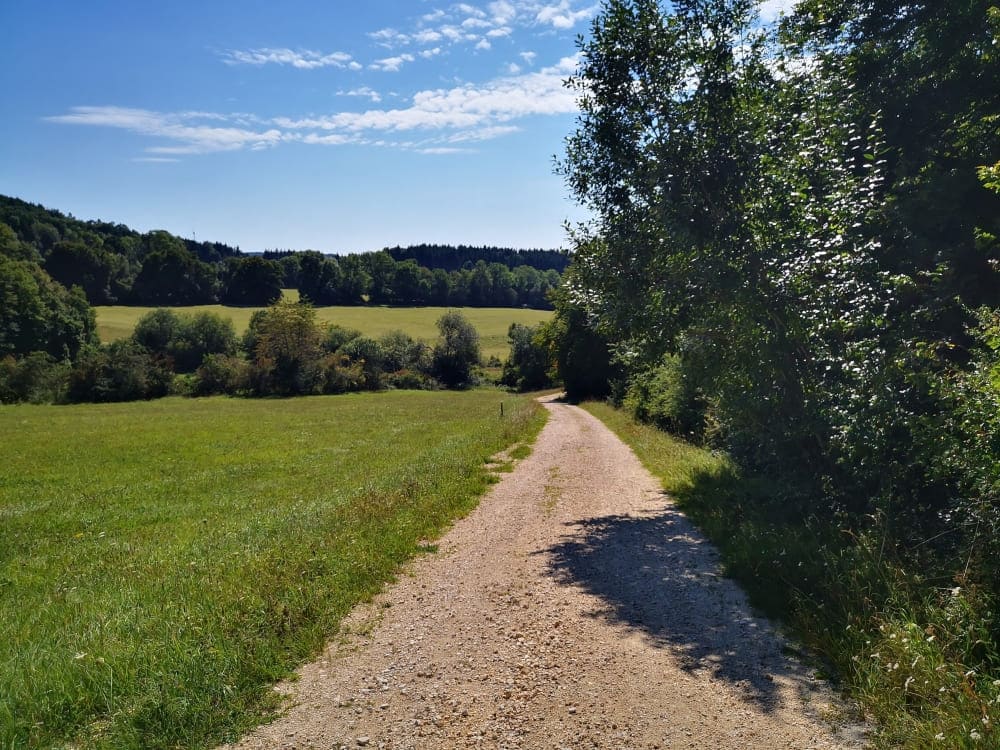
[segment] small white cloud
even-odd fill
[[[420,44],[431,44],[442,40],[443,36],[440,32],[428,29],[419,31],[412,35],[413,40]]]
[[[520,66],[515,63],[509,63],[506,67],[506,72],[510,75],[516,75],[521,72]]]
[[[483,38],[475,46],[475,50],[490,50],[492,45],[487,39]]]
[[[469,29],[474,29],[491,28],[492,26],[491,22],[480,18],[467,18],[461,23],[462,28]]]
[[[531,51],[521,52],[519,56],[528,64],[531,65],[534,61],[537,56],[535,52]]]
[[[442,49],[439,46],[434,48],[422,50],[419,54],[423,59],[429,59],[439,55],[442,53]]]
[[[286,48],[259,48],[248,50],[230,50],[223,54],[222,59],[227,65],[248,65],[261,66],[269,64],[288,65],[300,69],[314,69],[326,67],[346,68],[352,63],[352,55],[342,52],[336,52],[325,54],[310,50],[294,50]]]
[[[413,62],[415,58],[412,54],[404,53],[404,54],[375,61],[369,67],[372,69],[384,72],[398,72],[404,63]]]
[[[578,10],[573,10],[568,0],[560,0],[559,3],[543,6],[537,12],[535,18],[538,23],[550,25],[557,29],[564,30],[573,28],[578,22],[593,16],[596,11],[596,6],[592,6]]]
[[[421,18],[422,21],[426,23],[432,23],[441,19],[447,15],[443,10],[437,9],[431,13],[423,15]]]
[[[455,6],[456,10],[468,16],[470,16],[482,18],[486,16],[486,13],[480,9],[467,3],[460,3]]]
[[[465,153],[470,153],[471,151],[467,149],[452,147],[428,147],[419,149],[418,153],[430,155],[443,155]]]
[[[362,97],[370,99],[372,102],[377,103],[381,102],[382,98],[378,92],[368,87],[362,87],[346,91],[338,91],[337,95],[341,96],[358,97]]]
[[[486,36],[492,38],[499,38],[508,36],[512,33],[512,29],[509,27],[498,27],[491,30],[487,32]]]
[[[511,23],[517,17],[517,11],[513,5],[505,0],[501,0],[497,2],[491,2],[488,7],[489,11],[495,23],[501,26]]]

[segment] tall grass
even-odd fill
[[[167,399],[158,402],[65,407],[25,406],[0,408],[3,468],[0,472],[0,748],[76,745],[103,748],[201,747],[232,737],[274,711],[276,698],[268,686],[318,651],[353,604],[374,593],[417,548],[416,543],[472,508],[490,479],[483,462],[501,448],[530,438],[545,418],[534,402],[486,390],[461,393],[398,392],[285,400]]]
[[[916,570],[893,550],[883,522],[876,518],[865,535],[849,534],[815,518],[789,515],[781,499],[787,488],[779,481],[742,476],[725,456],[694,447],[604,404],[592,403],[584,406],[619,435],[720,550],[729,575],[741,582],[758,608],[785,622],[875,723],[874,745],[881,748],[935,749],[1000,748],[1000,661],[993,638],[998,617],[991,604],[977,588],[948,573],[935,579],[935,569]]]

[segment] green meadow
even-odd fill
[[[531,441],[544,420],[544,411],[532,400],[489,390],[461,392],[395,392],[274,400],[167,398],[159,401],[105,405],[0,407],[3,470],[0,474],[0,748],[43,747],[149,748],[204,747],[235,736],[274,712],[278,698],[268,686],[318,651],[353,604],[372,595],[426,539],[471,509],[492,478],[484,462],[503,447]]]
[[[391,307],[336,306],[317,308],[317,320],[322,323],[335,323],[345,327],[360,330],[365,336],[376,337],[393,330],[403,330],[414,338],[430,343],[438,337],[436,322],[449,309],[457,309],[470,321],[480,334],[482,353],[485,358],[495,356],[502,360],[509,355],[508,328],[513,322],[532,326],[551,319],[552,311],[517,308],[457,308],[427,307],[413,308]],[[96,308],[99,337],[105,343],[130,336],[140,318],[155,307],[99,306]],[[171,309],[186,312],[208,311],[231,319],[238,333],[245,331],[251,316],[258,308],[206,305]]]

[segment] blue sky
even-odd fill
[[[87,218],[120,221],[142,231],[162,228],[186,237],[227,242],[250,252],[274,247],[344,252],[423,242],[555,247],[564,244],[563,222],[584,219],[552,166],[574,124],[575,101],[561,83],[574,70],[577,34],[586,34],[598,6],[596,0],[507,0],[454,3],[431,0],[387,0],[306,2],[249,0],[147,2],[7,0],[0,5],[0,77],[5,103],[0,120],[0,192]],[[789,2],[768,0],[764,14]]]

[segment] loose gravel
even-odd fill
[[[289,708],[283,716],[227,749],[308,748],[546,748],[734,748],[839,750],[864,747],[864,732],[826,684],[795,656],[794,646],[752,611],[738,586],[721,575],[716,551],[672,504],[627,446],[590,414],[551,399],[544,403],[551,415],[530,456],[501,478],[473,513],[460,521],[373,601],[358,607],[344,623],[343,633],[318,660],[300,669],[297,680],[278,687],[288,694]]]

